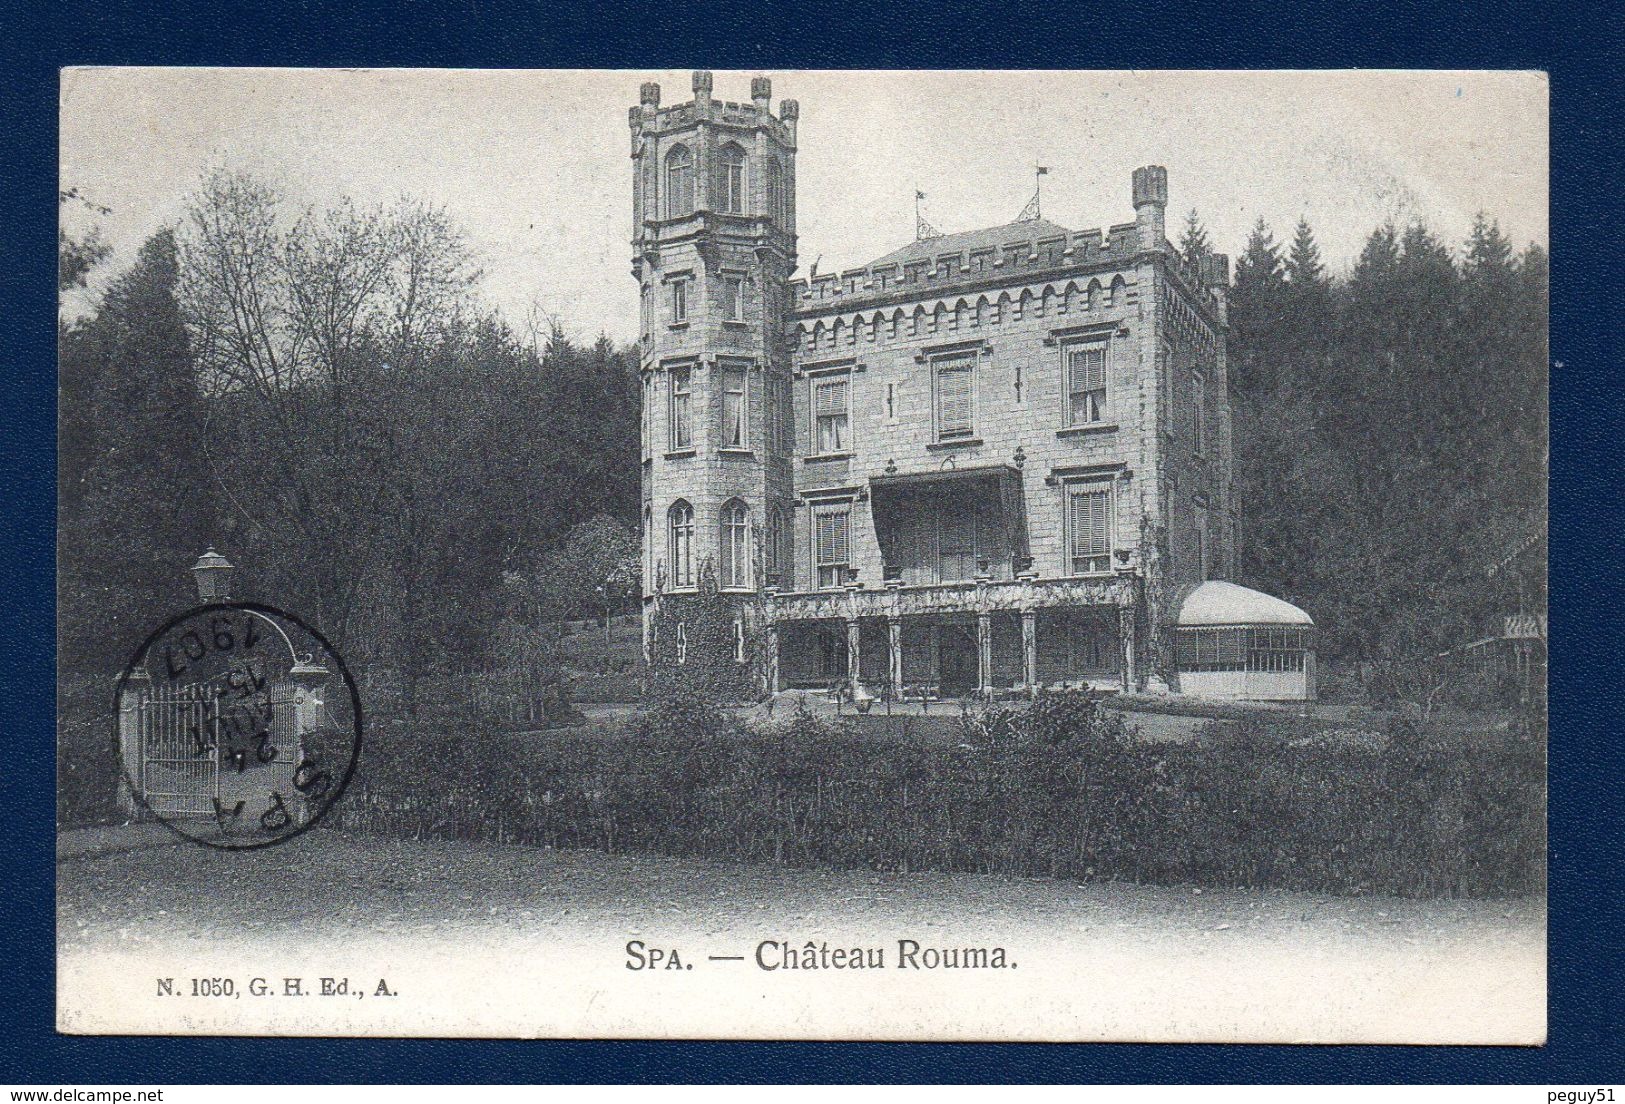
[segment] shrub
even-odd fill
[[[900,734],[889,740],[865,739],[854,726],[818,720],[803,709],[760,733],[730,723],[698,693],[670,693],[623,730],[573,730],[528,737],[441,733],[412,736],[379,767],[364,761],[361,786],[335,810],[339,823],[407,835],[471,838],[712,858],[894,870],[937,870],[1427,896],[1484,896],[1534,892],[1544,886],[1544,764],[1537,752],[1393,741],[1389,750],[1308,740],[1295,718],[1255,718],[1191,745],[1144,744],[1125,738],[1122,717],[1085,693],[1044,695],[1025,713],[988,709],[966,713],[954,744]]]

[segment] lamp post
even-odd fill
[[[236,570],[234,565],[211,547],[197,561],[190,570],[195,580],[200,600],[206,603],[222,602],[229,599]]]

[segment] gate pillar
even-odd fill
[[[117,804],[127,816],[134,818],[140,813],[141,805],[136,796],[136,788],[144,785],[142,774],[145,707],[151,696],[151,679],[146,670],[138,664],[128,673],[119,692],[118,711],[118,734],[121,769],[117,784]]]

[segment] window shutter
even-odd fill
[[[848,559],[847,515],[845,511],[832,510],[819,513],[817,526],[818,558],[820,564],[831,564],[846,563]]]
[[[847,409],[847,382],[843,380],[822,383],[817,387],[816,413],[819,417],[845,414]]]
[[[1069,521],[1075,570],[1103,571],[1108,569],[1111,547],[1110,490],[1079,490],[1071,492],[1069,507]]]
[[[1069,497],[1070,516],[1069,521],[1072,542],[1071,555],[1075,561],[1087,555],[1088,551],[1089,514],[1088,495],[1074,490]],[[1077,569],[1075,564],[1073,570]]]
[[[1074,394],[1105,386],[1105,365],[1104,350],[1098,347],[1073,350],[1070,360],[1070,375],[1069,390]]]
[[[941,366],[938,373],[939,433],[944,436],[968,433],[972,430],[972,385],[973,375],[969,361]]]
[[[1110,550],[1109,515],[1109,495],[1104,492],[1094,492],[1089,495],[1091,552],[1096,555],[1109,554]]]

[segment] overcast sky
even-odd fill
[[[1198,208],[1218,249],[1237,254],[1260,215],[1284,241],[1300,215],[1309,218],[1332,269],[1345,270],[1377,223],[1419,217],[1456,247],[1479,209],[1490,213],[1518,246],[1548,243],[1548,92],[1545,77],[1531,73],[773,72],[774,100],[800,100],[798,209],[802,276],[819,256],[821,272],[864,264],[913,239],[913,191],[926,191],[925,215],[945,233],[1011,222],[1032,195],[1034,161],[1045,164],[1043,215],[1074,230],[1132,221],[1129,178],[1136,165],[1163,164],[1170,176],[1170,238],[1190,208]],[[483,259],[486,297],[516,322],[533,302],[578,336],[634,337],[638,307],[630,267],[630,168],[626,115],[645,79],[661,82],[665,106],[691,99],[690,72],[132,69],[68,70],[62,86],[61,183],[114,210],[104,217],[78,208],[66,214],[71,230],[97,223],[116,251],[108,270],[124,267],[147,235],[180,218],[188,194],[211,166],[246,169],[270,179],[297,201],[323,205],[345,193],[365,203],[412,195],[443,205],[465,229]],[[748,102],[750,72],[716,72],[714,98]]]

